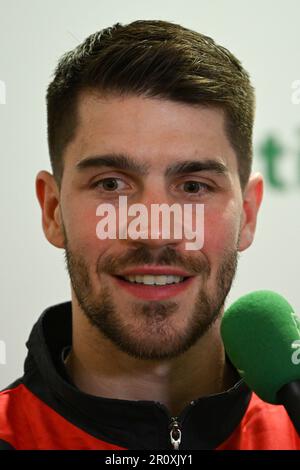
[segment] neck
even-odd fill
[[[237,374],[227,362],[220,334],[220,319],[218,319],[205,335],[199,339],[197,343],[186,352],[178,357],[172,359],[155,361],[134,358],[123,352],[97,330],[91,326],[88,320],[78,307],[73,307],[73,340],[72,349],[65,362],[67,371],[73,382],[81,391],[92,395],[104,397],[128,400],[148,400],[157,401],[165,405],[173,416],[177,416],[189,402],[200,397],[222,392],[233,386],[237,379]]]

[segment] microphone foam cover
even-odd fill
[[[221,325],[221,333],[227,355],[247,384],[260,398],[267,402],[275,404],[279,403],[276,397],[277,393],[284,385],[300,378],[300,318],[294,312],[290,304],[280,295],[272,291],[262,290],[245,295],[231,305],[224,314]]]

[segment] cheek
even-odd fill
[[[68,205],[66,212],[68,215],[64,219],[65,228],[67,235],[70,249],[84,255],[85,259],[91,261],[97,259],[104,252],[108,250],[113,240],[99,240],[96,233],[96,229],[99,218],[96,214],[97,205],[88,208],[86,204],[80,205],[79,201],[75,206]]]
[[[205,214],[204,225],[204,242],[203,251],[207,253],[208,256],[213,257],[223,256],[224,252],[230,249],[234,249],[237,247],[239,228],[239,218],[238,211],[232,205],[228,205],[226,208],[215,210],[207,210]]]

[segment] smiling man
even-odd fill
[[[48,139],[53,174],[42,170],[36,177],[36,192],[41,207],[44,233],[51,244],[64,250],[71,283],[71,301],[50,307],[40,317],[30,335],[24,375],[0,394],[0,436],[3,448],[28,449],[217,449],[297,448],[297,437],[285,410],[261,402],[247,387],[227,358],[220,335],[220,323],[226,299],[236,272],[238,253],[248,248],[253,241],[263,185],[260,174],[251,174],[254,95],[247,73],[232,54],[209,38],[178,25],[160,21],[138,21],[124,26],[118,24],[92,35],[74,50],[62,56],[48,89]],[[159,223],[154,232],[148,223],[145,236],[98,239],[96,234],[98,206],[102,204],[114,207],[118,220],[121,196],[126,197],[127,205],[142,204],[150,214],[154,204],[174,205],[201,204],[204,208],[203,246],[197,250],[186,250],[186,236],[175,238],[173,230],[166,238]]]

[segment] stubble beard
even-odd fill
[[[181,256],[173,248],[167,247],[160,253],[159,257],[155,257],[149,248],[144,246],[115,258],[109,257],[97,261],[96,274],[103,273],[112,274],[124,266],[143,264],[163,264],[184,268],[189,272],[199,273],[199,289],[192,312],[177,312],[181,307],[178,302],[170,300],[160,301],[132,302],[130,321],[126,315],[121,315],[116,306],[109,285],[103,285],[99,294],[94,295],[90,273],[84,257],[70,250],[68,241],[65,234],[65,260],[74,292],[81,310],[92,326],[115,345],[119,349],[132,357],[145,360],[163,360],[177,357],[192,347],[214,324],[221,314],[226,298],[230,290],[237,269],[238,253],[237,249],[226,251],[217,271],[214,294],[210,296],[207,290],[207,281],[211,272],[210,266],[202,257],[197,259],[193,256]],[[184,329],[174,327],[172,316],[187,315],[184,325]]]

